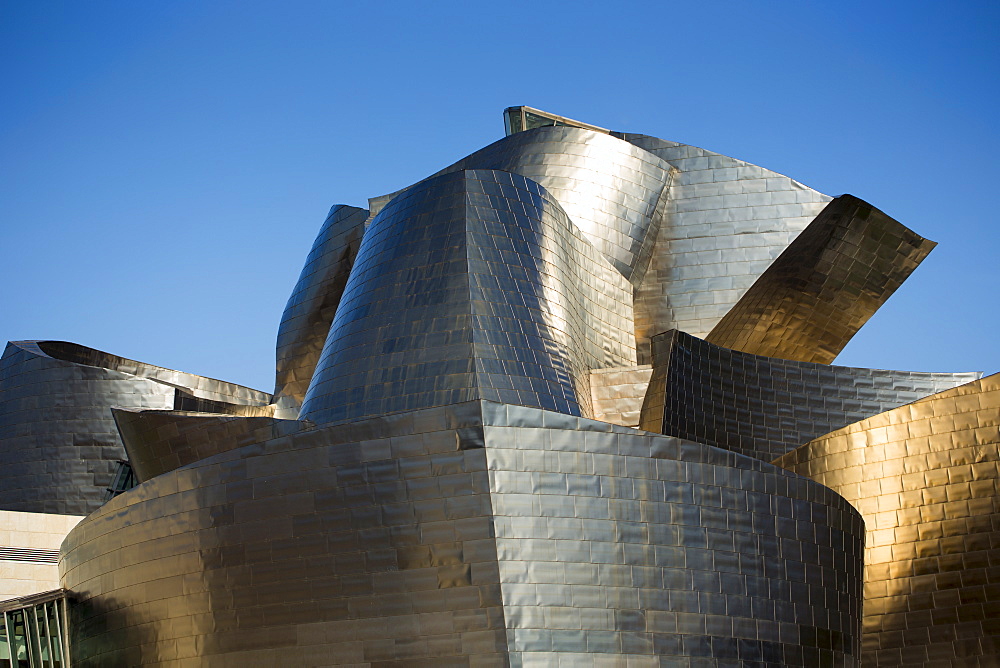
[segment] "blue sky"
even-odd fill
[[[992,201],[1000,181],[1000,134],[997,130],[1000,7],[997,3],[727,2],[680,3],[512,2],[37,2],[6,0],[0,4],[0,229],[5,259],[0,334],[5,339],[65,339],[131,358],[270,390],[273,384],[273,345],[281,311],[326,211],[337,202],[365,207],[367,198],[407,186],[503,135],[502,108],[526,104],[617,130],[639,132],[707,148],[773,169],[832,196],[851,192],[940,245],[836,360],[839,364],[928,371],[1000,370],[997,345],[1000,226]]]

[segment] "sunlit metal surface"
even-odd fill
[[[979,379],[982,373],[934,373],[880,370],[791,361],[729,350],[676,330],[653,336],[653,370],[650,389],[643,404],[640,425],[645,430],[693,440],[731,450],[769,462],[823,434],[941,391]]]
[[[591,371],[590,379],[594,414],[595,419],[622,426],[639,427],[641,410],[653,370],[650,365],[627,367],[615,367]]]
[[[369,211],[340,204],[332,207],[315,241],[283,313],[277,337],[276,352],[276,380],[274,394],[274,402],[278,408],[277,417],[296,419],[307,390],[360,245]]]
[[[936,243],[925,239],[864,201],[849,195],[844,195],[831,202],[767,269],[705,338],[716,345],[756,354],[808,362],[831,363],[862,325],[871,317],[933,249]]]
[[[169,411],[142,411],[113,408],[112,411],[128,456],[129,463],[139,483],[194,462],[230,450],[310,428],[307,421],[281,420],[266,417],[245,418],[217,415],[194,415],[189,413]]]
[[[611,133],[659,157],[677,169],[671,186],[663,223],[656,238],[649,267],[635,294],[636,337],[639,363],[650,364],[649,343],[651,336],[673,328],[704,338],[771,263],[814,218],[832,198],[773,171],[703,149],[640,134]]]
[[[162,475],[111,501],[70,533],[60,562],[64,581],[77,598],[72,615],[76,662],[81,666],[140,665],[172,661],[216,665],[562,665],[567,662],[583,665],[858,665],[863,526],[859,514],[840,497],[812,481],[728,451],[538,409],[475,401],[297,433],[232,450]]]
[[[7,344],[0,366],[0,509],[84,516],[101,506],[119,460],[126,457],[110,410],[112,406],[169,409],[189,404],[222,408],[243,404],[251,410],[259,410],[270,402],[269,394],[221,381],[145,364],[74,344],[55,341],[21,341]]]
[[[674,170],[667,162],[627,142],[603,133],[575,127],[539,127],[506,137],[438,172],[435,176],[463,170],[499,170],[515,173],[537,182],[556,199],[569,217],[615,268],[634,283],[638,283],[645,272],[663,215]],[[373,214],[386,198],[376,198],[368,202]]]
[[[995,377],[928,396],[976,374],[922,374],[825,365],[933,246],[855,197],[830,198],[779,174],[705,150],[640,135],[615,133],[523,106],[504,114],[510,135],[404,190],[370,200],[369,210],[335,205],[321,229],[280,322],[274,395],[140,363],[64,342],[22,342],[8,346],[0,371],[0,507],[92,513],[67,536],[60,558],[61,582],[72,593],[73,660],[81,665],[294,666],[349,665],[383,668],[461,666],[860,666],[863,585],[868,580],[865,650],[873,665],[996,662],[1000,604],[996,493],[1000,380]],[[138,484],[98,508],[122,452],[110,407]],[[780,460],[818,481],[773,466],[769,458],[858,419]],[[863,573],[864,514],[868,516],[869,566]],[[6,556],[44,556],[19,542]],[[672,329],[711,337],[720,347]]]
[[[483,399],[551,409],[575,415],[592,416],[590,373],[591,369],[635,364],[630,284],[601,256],[544,188],[526,178],[505,172],[480,170],[450,173],[421,182],[384,207],[368,228],[300,415],[317,423],[351,420],[405,410]]]
[[[780,458],[774,463],[808,476],[841,494],[864,514],[867,531],[866,546],[863,660],[865,666],[1000,665],[1000,595],[997,578],[1000,574],[1000,377],[1000,373],[873,417],[823,436]]]

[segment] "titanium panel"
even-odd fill
[[[60,565],[64,584],[78,599],[72,611],[75,661],[79,666],[138,665],[172,662],[209,666],[316,665],[598,665],[858,665],[863,526],[860,515],[840,497],[814,482],[768,464],[715,448],[543,410],[488,402],[469,402],[295,433],[218,454],[157,477],[114,499],[82,522],[66,539]]]
[[[665,161],[628,143],[604,133],[581,128],[561,127],[541,127],[517,133],[489,145],[439,172],[435,176],[465,170],[498,170],[518,174],[538,183],[556,200],[570,218],[616,269],[635,284],[639,282],[646,269],[665,207],[673,170]],[[372,213],[388,196],[369,200]]]
[[[185,401],[206,402],[221,406],[230,402],[244,402],[258,408],[267,405],[270,395],[236,385],[138,362],[74,344],[52,341],[26,341],[9,343],[0,362],[0,509],[82,516],[100,507],[119,460],[126,457],[110,411],[111,406],[145,409],[170,409]]]
[[[635,312],[638,359],[641,364],[650,364],[649,340],[655,334],[676,328],[704,338],[791,241],[811,222],[832,198],[776,172],[707,150],[644,135],[612,133],[666,161],[677,170],[671,186],[663,220],[644,279],[635,289]]]
[[[782,475],[769,464],[710,446],[521,407],[484,405],[485,445],[490,477],[500,583],[511,665],[856,666],[859,651],[863,522],[850,505],[824,487]]]
[[[869,417],[872,413],[961,381],[963,376],[850,369],[774,358],[834,354],[846,337],[833,317],[856,329],[933,246],[856,198],[832,199],[774,172],[707,151],[650,137],[554,125],[512,134],[403,191],[371,200],[370,211],[339,205],[330,210],[287,306],[278,332],[275,396],[57,341],[10,344],[0,364],[0,507],[92,513],[65,539],[59,562],[61,582],[72,594],[73,660],[80,665],[267,666],[351,665],[384,668],[462,666],[859,666],[863,650],[876,664],[998,662],[999,549],[1000,377],[993,377]],[[861,416],[864,420],[813,442],[819,449],[789,463],[841,490],[859,509],[825,485],[761,460]],[[123,450],[112,422],[111,406],[140,483],[97,508]],[[509,128],[569,121],[523,107],[507,115]],[[771,357],[728,350],[668,329],[716,334]],[[809,296],[778,279],[805,271]],[[676,437],[634,429],[637,418]],[[863,514],[869,517],[866,571]]]
[[[642,407],[641,429],[689,439],[731,450],[769,462],[817,437],[852,423],[948,389],[979,379],[982,373],[928,373],[844,367],[771,358],[731,350],[675,330],[653,337],[653,374],[648,395]]]
[[[75,364],[103,368],[142,378],[149,379],[175,388],[186,396],[236,405],[262,407],[270,404],[271,394],[224,381],[161,367],[129,359],[73,343],[60,341],[26,341],[13,343],[17,345],[24,344],[37,354]]]
[[[641,409],[653,371],[650,365],[627,367],[616,367],[592,370],[590,378],[594,412],[593,419],[622,426],[635,428],[639,426]]]
[[[88,518],[66,540],[60,562],[61,576],[76,598],[72,614],[74,664],[84,666],[180,664],[210,667],[368,665],[396,666],[503,665],[506,645],[479,404],[473,403],[395,415],[273,438],[197,461],[154,478],[112,500]]]
[[[705,338],[712,343],[744,352],[806,362],[831,363],[862,325],[871,317],[933,249],[936,243],[925,239],[864,201],[850,195],[842,195],[831,202],[767,269]]]
[[[274,419],[269,417],[253,417],[245,418],[221,415],[195,415],[183,412],[157,410],[153,411],[113,408],[112,412],[128,457],[128,461],[139,483],[194,462],[226,451],[276,438],[282,435],[308,429],[311,423],[304,421]]]
[[[297,416],[344,290],[365,229],[365,222],[369,214],[368,210],[342,205],[334,205],[331,209],[315,241],[283,313],[277,337],[276,352],[276,377],[274,401],[278,409],[277,417],[293,419]]]
[[[494,171],[471,171],[446,174],[423,182],[404,192],[379,212],[366,233],[300,415],[317,423],[339,422],[412,409],[483,399],[546,408],[572,414],[592,415],[590,369],[635,364],[630,284],[602,257],[541,186],[516,174]]]
[[[808,476],[841,494],[864,515],[866,525],[865,586],[863,660],[865,666],[981,666],[1000,665],[1000,380],[1000,373],[926,398],[825,435],[776,460],[776,464]]]

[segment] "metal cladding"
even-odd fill
[[[848,194],[833,200],[769,267],[705,338],[712,343],[745,352],[807,362],[831,363],[853,336],[936,246],[864,201]]]
[[[649,267],[635,294],[636,335],[639,363],[650,364],[649,341],[653,335],[675,328],[704,338],[788,244],[815,218],[832,198],[778,173],[704,149],[639,134],[612,133],[666,161],[677,170],[670,188],[663,222],[655,242]]]
[[[268,404],[269,395],[244,387],[137,362],[78,345],[56,341],[22,341],[7,344],[0,366],[0,509],[81,516],[99,508],[118,462],[125,454],[110,410],[111,406],[169,409],[186,403],[204,401],[220,406],[238,402],[256,405]]]
[[[590,369],[635,364],[630,284],[599,254],[545,189],[527,178],[505,172],[477,170],[451,173],[429,179],[402,193],[379,212],[366,233],[300,415],[317,423],[339,422],[400,411],[483,399],[550,409],[574,415],[592,416]]]
[[[604,133],[582,128],[562,127],[541,127],[513,134],[478,151],[439,172],[435,176],[465,170],[499,170],[518,174],[538,183],[556,199],[569,217],[619,272],[637,284],[645,272],[665,207],[673,170],[665,161],[633,145]]]
[[[143,411],[129,409],[111,408],[126,451],[131,467],[139,483],[194,462],[220,453],[308,428],[309,422],[303,421],[274,419],[269,417],[240,418],[226,415],[193,415],[189,413],[159,410]]]
[[[866,550],[863,661],[865,666],[1000,665],[1000,377],[999,373],[862,421],[817,439],[777,460],[777,464],[808,476],[839,493],[862,512],[867,526]]]
[[[421,666],[442,665],[675,665],[855,665],[859,642],[863,523],[853,507],[821,485],[768,464],[711,447],[533,408],[473,402],[365,420],[285,436],[216,455],[154,478],[88,517],[65,541],[61,565],[64,583],[74,593],[73,649],[78,666],[139,665],[174,662],[216,666],[319,665]]]
[[[776,173],[707,151],[640,135],[615,133],[525,106],[505,111],[508,136],[403,191],[369,200],[369,211],[337,205],[324,223],[280,322],[274,396],[50,341],[11,345],[0,370],[0,503],[43,499],[25,510],[93,510],[64,540],[59,571],[68,596],[72,660],[76,665],[462,667],[591,666],[717,668],[799,666],[998,663],[1000,595],[999,475],[1000,376],[954,388],[977,374],[924,374],[825,365],[933,245],[854,197],[830,198]],[[111,424],[111,407],[128,456],[104,506],[97,508],[121,448]]]
[[[274,401],[279,410],[278,417],[296,418],[307,390],[346,284],[364,233],[368,210],[336,204],[330,211],[315,241],[283,313],[277,337],[276,352],[276,377]]]
[[[927,373],[857,368],[793,361],[748,354],[718,346],[674,329],[652,338],[653,371],[639,426],[644,430],[689,439],[731,450],[769,462],[821,435],[941,391],[979,379],[980,373]]]
[[[595,419],[622,426],[639,427],[641,410],[653,370],[649,364],[629,367],[616,367],[592,370],[590,378]]]

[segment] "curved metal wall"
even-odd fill
[[[516,174],[496,171],[465,171],[428,179],[404,192],[382,209],[367,231],[300,415],[318,423],[341,421],[480,398],[551,409],[573,414],[592,415],[590,369],[635,364],[630,285],[594,248],[541,186]]]
[[[113,405],[153,408],[173,408],[174,388],[143,378],[104,368],[73,363],[50,357],[41,351],[33,341],[8,343],[0,364],[0,509],[85,516],[101,505],[118,461],[126,456],[109,409]]]
[[[922,258],[929,243],[854,197],[832,199],[774,172],[697,148],[643,136],[546,126],[512,135],[397,193],[371,200],[370,211],[336,205],[326,219],[284,312],[278,336],[275,395],[140,363],[63,342],[24,342],[7,347],[0,374],[0,503],[37,503],[26,511],[93,512],[66,538],[60,559],[61,583],[72,592],[73,660],[78,665],[306,666],[363,665],[383,668],[510,665],[859,666],[863,657],[880,664],[1000,661],[995,526],[1000,526],[1000,376],[867,417],[974,375],[918,374],[833,367],[736,352],[667,329],[681,329],[757,352],[810,359],[835,353],[846,339],[833,325],[810,329],[809,317],[839,317],[858,327]],[[111,422],[110,404],[140,484],[98,508],[120,447]],[[763,461],[826,430],[864,418],[781,459],[818,482]],[[751,327],[782,334],[778,347],[743,340]],[[788,290],[807,271],[814,299]],[[844,297],[864,293],[861,316]],[[650,340],[664,347],[650,367]]]
[[[776,464],[808,476],[844,496],[864,515],[866,526],[863,662],[866,666],[1000,665],[1000,452],[1000,378],[998,374],[929,397],[827,434],[776,460]]]
[[[251,407],[265,407],[270,403],[271,395],[265,392],[228,382],[136,361],[73,343],[61,341],[28,341],[15,343],[19,345],[33,346],[32,350],[51,358],[74,364],[103,368],[154,381],[177,388],[184,396],[235,405]]]
[[[771,263],[820,212],[832,198],[773,171],[703,149],[640,134],[612,133],[666,161],[677,170],[671,185],[663,222],[655,241],[648,270],[635,292],[636,333],[639,363],[649,363],[649,340],[653,335],[675,328],[700,337],[705,337]]]
[[[711,343],[744,352],[806,362],[831,363],[856,333],[928,255],[937,243],[925,239],[864,201],[850,195],[842,195],[830,203],[767,269],[705,338]]]
[[[498,170],[518,174],[538,183],[555,198],[568,216],[621,274],[637,284],[645,272],[662,217],[673,172],[671,166],[659,158],[626,142],[603,133],[563,126],[537,128],[508,136],[474,153],[433,175],[437,176],[463,170]],[[386,200],[386,196],[370,201],[373,207]]]
[[[829,489],[768,464],[711,447],[536,409],[480,401],[339,425],[263,441],[168,472],[120,496],[86,519],[67,537],[60,563],[63,583],[77,597],[72,612],[76,666],[188,663],[209,666],[300,665],[535,665],[668,662],[687,665],[858,665],[862,523],[858,513]]]
[[[255,409],[267,403],[270,395],[232,384],[137,362],[74,344],[52,341],[9,342],[0,363],[0,509],[33,512],[84,515],[100,507],[119,460],[126,458],[111,412],[111,407],[172,409],[187,401],[206,402],[219,406],[233,402],[253,403]]]
[[[653,375],[641,412],[640,429],[695,440],[767,461],[771,461],[817,437],[876,414],[980,378],[980,373],[935,373],[880,370],[791,361],[734,351],[675,330],[653,337]]]
[[[278,332],[276,347],[276,376],[274,399],[280,417],[293,419],[297,417],[342,295],[364,233],[368,210],[342,205],[334,205],[331,209],[315,240],[301,273],[284,310]]]

